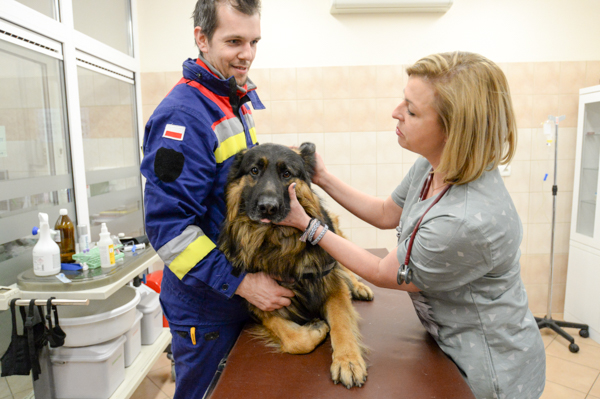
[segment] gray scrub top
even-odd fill
[[[529,310],[526,292],[520,276],[520,246],[522,238],[521,222],[499,172],[495,169],[485,173],[478,179],[470,183],[452,187],[445,195],[424,217],[414,242],[409,265],[413,272],[413,283],[423,291],[410,295],[421,322],[445,353],[455,362],[478,399],[511,399],[540,398],[545,385],[545,349],[535,319]],[[398,243],[397,256],[400,264],[404,264],[409,238],[416,224],[436,196],[419,202],[419,194],[431,167],[427,159],[419,158],[401,183],[392,194],[392,198],[403,210],[398,230]]]

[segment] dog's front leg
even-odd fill
[[[352,298],[358,300],[369,301],[373,300],[374,296],[373,292],[370,287],[369,287],[360,281],[358,279],[354,273],[341,264],[339,264],[340,267],[346,274],[348,281],[349,288],[352,294]]]
[[[330,334],[333,351],[333,359],[331,367],[332,380],[336,383],[340,382],[349,389],[353,386],[361,386],[366,381],[367,375],[367,368],[366,363],[363,357],[363,350],[360,343],[360,334],[358,330],[358,315],[351,302],[349,289],[345,284],[341,284],[341,289],[331,295],[325,305],[326,318],[330,328]]]
[[[302,326],[291,321],[277,316],[272,316],[262,320],[262,324],[271,332],[279,343],[281,351],[292,354],[305,354],[312,351],[325,339],[329,329],[328,325],[322,320],[314,323],[310,323]]]

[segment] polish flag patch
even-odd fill
[[[165,128],[165,130],[162,137],[180,141],[182,141],[185,133],[186,127],[184,126],[175,125],[171,124],[167,124]]]

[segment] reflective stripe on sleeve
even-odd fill
[[[157,251],[158,254],[173,273],[180,279],[181,279],[216,246],[202,231],[198,226],[190,225],[177,237],[171,240]]]
[[[245,133],[242,132],[220,143],[219,147],[214,152],[217,164],[223,162],[240,151],[247,148]]]

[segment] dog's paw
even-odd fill
[[[373,292],[370,287],[359,281],[356,281],[353,285],[351,289],[352,294],[352,298],[358,300],[369,301],[373,300],[374,296]]]
[[[306,324],[306,327],[313,330],[317,330],[319,335],[323,335],[323,340],[327,334],[330,330],[329,326],[326,321],[318,319],[316,319]]]
[[[316,320],[301,326],[299,326],[284,338],[282,340],[281,350],[286,353],[295,354],[304,354],[312,352],[320,343],[324,341],[330,329],[327,323],[322,320]]]
[[[331,375],[334,383],[340,383],[349,389],[354,386],[361,387],[365,382],[367,378],[367,368],[366,363],[361,355],[336,356],[334,352],[333,361],[331,367]]]

